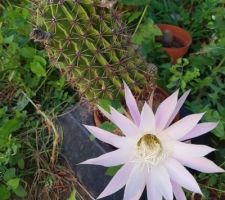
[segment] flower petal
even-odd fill
[[[176,199],[177,200],[187,200],[187,199],[183,190],[181,186],[180,186],[176,183],[173,181],[172,182],[171,180],[172,184],[174,195]]]
[[[224,170],[218,166],[213,162],[204,157],[197,158],[189,157],[185,157],[177,158],[176,156],[176,159],[184,165],[190,168],[197,170],[201,172],[208,173],[220,173],[225,172],[225,170]]]
[[[143,168],[139,166],[135,166],[132,170],[130,175],[127,181],[127,183],[125,189],[124,196],[123,200],[139,200],[144,190],[146,182],[146,173],[145,168]]]
[[[194,128],[202,117],[203,115],[203,113],[199,114],[195,114],[189,115],[185,117],[173,124],[164,131],[162,132],[165,134],[167,134],[174,139],[177,140],[181,139],[183,137]]]
[[[128,141],[126,137],[119,136],[102,129],[97,127],[93,126],[84,125],[87,130],[88,128],[88,131],[92,133],[95,137],[103,142],[107,143],[114,146],[118,148],[120,148],[124,146],[128,143]]]
[[[178,101],[175,109],[166,126],[167,127],[170,125],[178,113],[185,101],[189,94],[191,90],[186,91],[183,95],[182,95]]]
[[[177,103],[178,94],[178,90],[175,92],[170,96],[163,101],[159,106],[157,110],[155,115],[156,121],[156,128],[159,130],[163,130],[165,127],[167,123],[170,119],[176,107]]]
[[[174,144],[173,151],[173,157],[177,158],[188,157],[191,155],[193,157],[202,157],[216,150],[214,148],[204,145],[188,144],[183,142],[179,142],[177,141],[172,144]]]
[[[107,167],[116,166],[126,163],[133,155],[131,151],[128,151],[123,149],[120,149],[113,151],[102,155],[96,158],[90,159],[85,161],[79,164],[84,164],[99,165]]]
[[[119,169],[119,170],[113,177],[102,193],[101,193],[97,199],[102,198],[103,198],[112,194],[116,192],[121,189],[125,185],[127,181],[133,166],[131,163],[126,163],[126,164]]]
[[[164,164],[167,169],[170,176],[172,180],[185,188],[196,193],[202,194],[201,190],[200,189],[198,184],[192,175],[177,161],[174,159],[170,158],[166,160],[165,164]]]
[[[212,130],[217,127],[218,123],[209,122],[207,123],[202,123],[198,124],[189,132],[183,137],[180,140],[182,141],[197,137],[202,135],[206,133],[211,131]]]
[[[118,111],[111,107],[111,113],[113,122],[117,125],[126,136],[137,136],[140,132],[137,126],[129,119],[125,116],[118,112]]]
[[[148,200],[162,200],[162,196],[158,190],[158,189],[154,183],[155,182],[151,180],[151,176],[149,175],[147,178],[147,194]]]
[[[135,99],[132,93],[126,83],[124,81],[125,95],[126,104],[132,117],[132,118],[137,126],[139,126],[140,122],[140,112],[139,112],[137,104]]]
[[[171,183],[169,175],[165,167],[163,166],[158,166],[156,167],[151,169],[151,179],[154,184],[155,185],[157,189],[166,200],[173,200],[173,192]]]
[[[142,110],[141,115],[140,129],[145,133],[149,132],[155,129],[155,117],[152,110],[148,104],[146,103],[145,103]]]

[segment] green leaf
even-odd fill
[[[141,16],[142,12],[139,11],[138,13],[138,11],[133,13],[129,16],[128,21],[128,23],[131,23],[132,22]]]
[[[76,200],[76,190],[74,189],[71,193],[68,199],[66,200]]]
[[[46,66],[47,62],[43,57],[35,55],[34,57],[34,61],[39,62],[42,66]]]
[[[35,56],[36,52],[36,50],[34,48],[30,47],[25,47],[20,50],[21,55],[25,58],[33,58]]]
[[[8,200],[10,197],[10,193],[7,188],[6,186],[0,186],[0,200]]]
[[[113,124],[107,121],[103,123],[100,125],[100,128],[110,132],[113,132],[117,127]]]
[[[150,3],[150,0],[119,0],[120,3],[127,5],[131,5],[138,6],[145,5]]]
[[[0,109],[0,120],[5,114],[6,110],[7,109],[3,107],[3,108]]]
[[[0,33],[0,44],[2,44],[4,40],[4,38],[1,32]]]
[[[13,190],[17,196],[22,198],[27,196],[27,193],[23,186],[19,185],[15,190]]]
[[[4,174],[4,180],[7,181],[8,181],[16,177],[15,170],[15,168],[11,168],[7,170]]]
[[[140,26],[137,32],[132,39],[135,44],[142,45],[143,43],[154,42],[155,44],[155,37],[161,35],[162,35],[161,30],[154,24],[152,20],[147,20],[145,23]]]
[[[211,186],[215,186],[217,182],[218,178],[214,173],[212,176],[211,174],[208,181],[208,185]]]
[[[222,118],[219,113],[218,111],[214,110],[210,110],[208,111],[207,111],[204,117],[206,120],[207,121],[220,121],[218,125],[218,126],[211,132],[219,138],[225,138],[225,133],[223,123],[219,120],[222,120]]]
[[[222,139],[225,139],[225,134],[224,127],[222,123],[223,122],[219,122],[218,126],[212,131],[213,133],[213,134]]]
[[[20,158],[22,159],[19,159],[17,163],[19,168],[22,169],[24,169],[25,164],[24,163],[24,159]]]
[[[121,164],[120,166],[116,166],[108,168],[105,174],[109,176],[114,176],[121,167]]]
[[[13,190],[16,190],[18,188],[20,181],[20,179],[19,178],[15,178],[13,179],[9,179],[11,180],[7,181],[7,185]]]
[[[12,35],[6,38],[4,38],[4,43],[8,44],[12,43],[13,39],[14,39],[14,35]]]
[[[38,62],[32,62],[30,65],[31,71],[39,77],[46,77],[46,73],[47,75],[45,68]]]
[[[9,135],[20,128],[22,123],[22,119],[19,117],[20,118],[10,119],[12,120],[7,120],[0,128],[0,146],[5,145],[6,142],[8,141]]]

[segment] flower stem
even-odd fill
[[[139,28],[140,25],[146,13],[148,8],[149,8],[149,4],[148,3],[145,7],[145,8],[139,21],[132,36],[133,37],[136,33]]]

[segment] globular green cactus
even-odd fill
[[[140,93],[143,87],[148,86],[154,87],[155,68],[145,62],[137,52],[130,42],[130,37],[127,31],[127,26],[122,22],[120,13],[115,9],[110,9],[105,7],[102,1],[82,0],[33,0],[34,19],[36,26],[31,35],[33,39],[43,42],[50,58],[51,63],[58,67],[62,73],[66,75],[69,82],[81,95],[86,97],[90,101],[98,100],[100,98],[107,98],[116,99],[122,92],[123,86],[122,81],[124,80],[129,85],[133,92]]]

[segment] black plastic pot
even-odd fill
[[[85,200],[94,199],[96,199],[110,181],[112,177],[105,174],[107,169],[107,168],[101,166],[87,165],[79,165],[77,164],[88,159],[96,157],[108,152],[115,150],[111,146],[104,143],[96,139],[93,140],[91,135],[85,127],[81,124],[94,125],[93,114],[88,104],[84,103],[85,104],[79,104],[70,112],[58,118],[60,124],[63,131],[63,144],[62,153],[74,172],[78,180],[85,189],[89,194],[89,195],[85,196]],[[122,189],[115,194],[102,199],[104,200],[123,200],[123,189]],[[141,200],[145,200],[148,198],[145,198],[146,194],[143,194]],[[87,196],[90,196],[89,199],[87,199]]]

